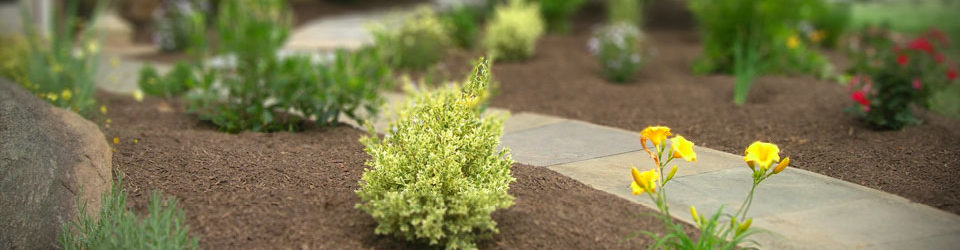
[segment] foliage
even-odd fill
[[[29,52],[29,46],[24,38],[20,36],[0,36],[0,44],[5,45],[0,48],[0,76],[4,77],[18,83],[26,83],[26,65],[25,61]]]
[[[541,16],[547,25],[547,27],[550,32],[563,33],[569,32],[570,28],[570,18],[585,2],[585,0],[537,0],[540,5],[540,10]]]
[[[25,47],[11,46],[9,56],[15,57],[9,62],[5,62],[4,69],[4,75],[8,76],[39,97],[48,101],[55,106],[72,110],[87,116],[94,114],[93,109],[96,105],[93,95],[95,90],[95,76],[99,61],[99,53],[100,45],[89,28],[92,24],[81,30],[75,30],[77,2],[71,0],[65,11],[66,15],[61,23],[52,25],[50,34],[39,34],[29,20],[29,14],[24,8],[22,15],[24,19]]]
[[[494,14],[494,19],[487,25],[484,42],[484,46],[488,49],[493,58],[497,60],[522,60],[531,56],[534,52],[536,41],[543,33],[543,24],[539,12],[539,7],[534,3],[526,3],[521,0],[512,0],[506,5],[498,5]]]
[[[901,129],[907,125],[919,123],[919,119],[914,116],[911,109],[912,104],[926,108],[932,103],[931,95],[942,91],[956,80],[958,70],[955,62],[947,59],[942,51],[949,43],[942,31],[932,30],[906,44],[897,44],[889,39],[887,30],[869,27],[854,38],[854,48],[859,49],[853,56],[856,64],[849,70],[854,76],[849,83],[851,98],[855,103],[846,109],[878,129]]]
[[[814,7],[814,11],[811,22],[812,28],[805,30],[808,39],[814,44],[821,44],[825,47],[829,48],[833,48],[837,46],[839,40],[847,30],[850,24],[851,18],[851,4],[846,2],[814,2],[822,5]]]
[[[86,215],[86,204],[78,201],[79,211],[75,219],[63,225],[60,235],[60,243],[64,249],[197,249],[197,240],[188,235],[189,226],[184,224],[184,213],[177,205],[175,197],[164,197],[155,191],[150,196],[150,200],[147,208],[148,216],[141,220],[132,212],[127,209],[126,199],[127,195],[121,188],[121,181],[119,177],[111,191],[105,194],[101,200],[102,206],[97,217]]]
[[[193,65],[185,62],[176,63],[171,71],[162,76],[157,72],[156,68],[148,64],[140,69],[138,85],[143,92],[149,95],[164,97],[168,98],[181,95],[195,86],[199,85],[200,79],[195,76]]]
[[[608,80],[616,82],[625,82],[634,79],[637,70],[645,63],[646,59],[643,53],[644,37],[636,26],[630,23],[622,22],[610,25],[607,25],[596,31],[588,43],[589,50],[594,54],[601,65]]]
[[[440,18],[446,28],[445,32],[449,35],[451,41],[456,45],[462,48],[469,49],[474,47],[477,39],[479,28],[479,23],[483,13],[481,13],[482,9],[472,8],[464,6],[458,6],[449,12],[441,15]]]
[[[803,20],[808,20],[818,0],[813,1],[803,0],[731,0],[727,1],[693,0],[688,3],[700,26],[704,47],[702,54],[695,63],[693,68],[696,73],[732,73],[737,77],[734,93],[734,101],[739,104],[745,103],[747,94],[754,78],[764,73],[790,71],[813,72],[825,69],[826,60],[814,50],[809,49],[798,37],[797,28]]]
[[[382,140],[375,133],[360,139],[371,157],[360,181],[360,189],[356,191],[361,200],[357,207],[370,214],[378,223],[376,234],[389,234],[408,240],[425,241],[432,245],[442,245],[448,248],[476,248],[475,241],[498,231],[490,214],[496,209],[513,205],[513,197],[507,193],[509,184],[515,180],[510,173],[511,160],[508,149],[497,149],[504,119],[496,116],[480,116],[481,110],[489,95],[487,89],[490,79],[489,65],[482,58],[463,86],[453,85],[434,91],[414,93],[412,101],[400,109],[397,120],[391,122],[391,129]]]
[[[637,25],[640,25],[642,16],[641,13],[641,0],[607,0],[607,12],[608,22],[611,23],[625,22]]]
[[[398,27],[387,27],[379,26],[372,29],[374,38],[376,44],[395,67],[410,69],[425,69],[443,59],[451,42],[447,34],[447,28],[431,8],[424,7],[417,10],[415,14],[407,19]],[[466,30],[459,32],[470,32]]]
[[[160,7],[154,13],[154,23],[155,27],[154,38],[154,44],[162,50],[167,51],[177,51],[192,48],[200,48],[205,46],[206,40],[206,13],[210,11],[209,1],[203,0],[170,0],[168,1],[163,1]]]
[[[682,225],[673,223],[668,206],[666,185],[673,179],[678,169],[675,165],[666,175],[664,171],[673,159],[680,159],[691,162],[696,162],[697,156],[693,149],[694,143],[679,135],[669,139],[671,145],[667,145],[667,138],[672,135],[668,127],[656,126],[646,128],[640,132],[642,147],[654,162],[655,168],[642,172],[632,167],[631,172],[633,180],[630,187],[634,195],[646,195],[657,205],[659,212],[658,216],[665,226],[667,234],[661,237],[649,232],[643,232],[654,239],[656,243],[650,248],[687,249],[738,249],[741,243],[748,242],[747,238],[758,231],[751,229],[752,219],[747,217],[756,189],[762,181],[784,170],[789,164],[789,158],[784,158],[781,162],[779,146],[773,144],[758,141],[751,144],[745,151],[744,161],[752,171],[752,186],[745,200],[735,214],[724,214],[722,205],[710,218],[699,215],[694,206],[690,206],[690,213],[695,225],[700,231],[700,238],[693,239],[685,233]],[[653,151],[647,147],[647,140],[653,144]],[[730,223],[719,222],[723,217]]]

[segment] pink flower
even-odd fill
[[[923,87],[923,85],[920,80],[915,78],[912,83],[913,88],[917,90],[921,90]]]
[[[856,91],[852,93],[850,97],[856,102],[862,105],[862,106],[869,107],[871,101],[867,99],[863,91]]]
[[[947,78],[950,80],[954,80],[958,77],[958,73],[956,69],[951,69],[946,72]]]
[[[897,63],[901,66],[906,66],[909,60],[909,59],[906,54],[899,54],[897,58]]]
[[[925,38],[921,37],[916,39],[908,44],[908,48],[915,50],[927,52],[925,53],[933,53],[934,48],[933,45]]]
[[[945,60],[945,55],[944,57],[943,53],[938,53],[934,55],[934,58],[938,64],[943,63]]]

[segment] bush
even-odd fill
[[[475,240],[498,232],[490,214],[496,209],[510,207],[514,199],[507,191],[511,182],[515,181],[510,174],[511,159],[507,149],[497,149],[504,119],[493,116],[480,116],[483,104],[489,96],[487,89],[490,79],[489,64],[485,61],[481,61],[462,87],[454,85],[437,91],[417,93],[409,103],[401,109],[398,119],[391,123],[391,129],[382,140],[375,133],[360,139],[371,157],[360,181],[360,189],[356,191],[361,200],[357,207],[370,214],[378,223],[376,234],[389,234],[408,240],[427,241],[431,245],[442,245],[448,248],[476,248]]]
[[[862,49],[855,57],[855,63],[849,72],[854,75],[849,83],[849,89],[854,103],[847,110],[876,128],[883,129],[901,129],[905,126],[921,122],[913,114],[911,109],[914,105],[924,108],[929,107],[932,102],[931,94],[941,92],[957,79],[957,67],[955,62],[947,59],[941,51],[948,43],[946,36],[941,32],[934,30],[905,44],[897,44],[887,39],[885,30],[869,29],[861,32],[859,38],[874,44],[866,43],[855,46]]]
[[[168,1],[163,1],[160,7],[154,11],[154,23],[155,27],[154,38],[154,44],[164,51],[177,51],[186,49],[192,47],[201,47],[205,46],[206,34],[206,13],[210,10],[209,2],[205,0],[170,0]]]
[[[539,14],[538,5],[531,3],[525,3],[521,0],[512,0],[506,5],[501,5],[496,8],[493,20],[487,25],[484,44],[494,59],[499,60],[522,60],[528,58],[533,54],[537,40],[543,33],[543,24]]]
[[[477,9],[463,6],[459,6],[449,12],[444,14],[440,17],[446,28],[446,32],[454,44],[462,48],[471,49],[475,46],[478,34],[479,19],[483,17],[482,9]]]
[[[620,22],[612,25],[607,25],[596,31],[588,43],[589,50],[594,54],[601,65],[608,80],[616,82],[625,82],[634,79],[637,70],[645,63],[646,59],[643,53],[644,38],[640,31],[632,24],[624,22]]]
[[[585,2],[585,0],[538,0],[540,5],[540,12],[547,25],[549,32],[565,33],[570,30],[570,18]]]
[[[162,77],[152,65],[144,65],[139,72],[139,78],[138,85],[143,92],[148,95],[164,97],[168,98],[181,95],[191,89],[195,86],[199,86],[199,80],[195,75],[193,65],[183,62],[177,62],[172,70]]]
[[[446,32],[447,29],[431,8],[423,7],[397,27],[377,27],[373,29],[373,35],[376,44],[390,61],[393,66],[406,69],[425,69],[443,59],[450,44],[449,38]]]
[[[150,196],[147,217],[141,220],[132,212],[127,209],[126,194],[121,188],[121,179],[114,184],[111,192],[104,195],[101,200],[102,206],[96,219],[86,214],[86,206],[79,200],[79,212],[75,219],[63,225],[60,235],[60,243],[64,249],[198,249],[197,240],[188,235],[189,226],[184,223],[184,213],[177,205],[176,199],[172,197],[164,198],[155,191]]]
[[[704,47],[703,52],[694,65],[694,71],[699,74],[712,73],[733,73],[736,77],[734,101],[739,104],[745,103],[749,88],[754,78],[764,73],[799,71],[806,72],[824,70],[827,61],[814,50],[808,49],[798,35],[797,28],[803,20],[808,20],[818,1],[798,0],[732,0],[724,1],[702,0],[693,0],[688,3],[700,26]]]
[[[850,24],[851,20],[851,4],[846,2],[821,2],[823,6],[816,6],[812,21],[813,30],[808,31],[807,37],[814,43],[818,43],[828,48],[833,48],[837,46],[839,39],[843,36]]]
[[[640,5],[642,0],[607,0],[607,15],[609,23],[627,22],[636,25],[640,25],[642,16]]]

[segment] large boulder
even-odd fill
[[[0,226],[0,246],[9,249],[45,249],[58,247],[58,234],[64,222],[71,220],[77,213],[77,200],[87,203],[87,214],[96,215],[100,207],[100,197],[111,189],[112,181],[111,162],[112,154],[104,136],[95,124],[72,112],[51,106],[7,79],[0,78]]]

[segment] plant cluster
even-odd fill
[[[169,98],[182,95],[196,86],[200,86],[200,78],[197,77],[192,64],[185,62],[177,62],[171,70],[171,71],[164,75],[160,75],[156,68],[149,64],[142,67],[139,73],[138,87],[147,95],[159,96]]]
[[[825,59],[814,50],[808,48],[799,37],[797,28],[805,20],[809,20],[819,0],[732,0],[724,1],[702,0],[689,1],[689,6],[699,23],[704,44],[703,52],[693,66],[695,73],[733,73],[736,77],[734,101],[739,104],[745,103],[749,88],[755,77],[765,73],[797,71],[806,72],[816,72],[825,68],[827,64]]]
[[[536,42],[543,33],[544,29],[539,10],[537,3],[527,3],[522,0],[511,0],[507,5],[500,5],[495,9],[494,18],[487,26],[484,41],[484,45],[491,55],[496,60],[522,60],[530,57],[534,52]]]
[[[512,161],[507,148],[497,149],[504,119],[498,116],[480,116],[489,95],[490,71],[488,62],[481,59],[463,86],[451,85],[439,90],[413,93],[412,100],[400,109],[397,119],[390,124],[391,128],[382,140],[375,133],[360,139],[370,157],[356,193],[362,201],[356,207],[371,215],[378,223],[375,233],[393,235],[400,238],[453,248],[476,248],[475,241],[498,231],[490,215],[494,210],[511,206],[514,198],[507,192],[510,183],[516,181],[509,172]],[[407,89],[413,91],[409,84]]]
[[[634,79],[637,71],[646,61],[643,49],[644,43],[644,36],[634,24],[624,22],[620,22],[604,26],[597,30],[588,42],[588,48],[602,66],[604,73],[608,80],[616,82],[625,82]]]
[[[820,44],[825,47],[830,48],[836,47],[840,39],[845,33],[850,25],[851,19],[851,4],[848,2],[830,2],[824,1],[813,3],[821,5],[815,6],[813,11],[810,29],[805,29],[806,37],[810,40],[812,44]]]
[[[611,23],[625,22],[636,25],[640,25],[642,16],[641,13],[641,5],[643,0],[607,0],[607,12],[608,22]]]
[[[646,195],[657,205],[659,212],[658,216],[663,222],[666,228],[667,235],[661,237],[649,232],[644,232],[656,241],[652,248],[689,249],[737,249],[739,244],[746,242],[748,237],[756,232],[751,226],[752,218],[747,217],[757,187],[766,179],[784,170],[789,164],[789,158],[780,159],[780,148],[774,144],[757,141],[748,146],[745,152],[744,161],[752,171],[752,186],[745,200],[734,214],[724,214],[722,206],[709,217],[699,215],[694,206],[690,206],[690,212],[695,225],[700,231],[700,237],[694,240],[684,232],[683,226],[673,222],[669,210],[666,185],[674,178],[678,168],[674,165],[667,174],[663,174],[672,160],[679,159],[690,162],[696,162],[697,156],[693,148],[694,143],[679,135],[669,138],[672,134],[668,127],[654,126],[643,129],[640,134],[642,147],[654,162],[655,168],[640,173],[635,167],[631,169],[632,181],[630,187],[634,195]],[[647,147],[647,141],[653,144],[653,150]],[[729,220],[729,223],[721,223],[721,219]]]
[[[570,31],[570,18],[585,2],[585,0],[537,0],[540,5],[540,13],[546,24],[547,28],[550,32],[565,33]]]
[[[198,249],[198,244],[196,239],[188,235],[189,226],[184,223],[184,213],[177,205],[175,197],[164,197],[155,191],[150,196],[147,208],[149,214],[141,220],[131,211],[127,210],[126,193],[121,188],[121,182],[119,178],[113,185],[111,192],[104,194],[101,200],[102,206],[97,217],[89,216],[86,212],[86,205],[78,200],[79,210],[78,215],[71,221],[63,225],[60,235],[61,246],[65,249]]]
[[[932,94],[944,89],[957,78],[958,71],[956,62],[948,59],[942,51],[950,43],[940,30],[932,30],[904,44],[898,44],[890,40],[885,29],[869,28],[853,39],[857,44],[852,45],[860,50],[854,54],[855,63],[849,72],[854,75],[848,85],[853,103],[847,110],[876,128],[885,129],[901,129],[907,125],[919,123],[921,121],[913,115],[912,107],[930,108]]]
[[[209,1],[205,0],[172,0],[168,1],[162,1],[161,6],[154,11],[154,22],[155,28],[153,40],[155,45],[164,51],[178,51],[193,47],[201,47],[205,46],[206,38],[206,14],[211,9]]]
[[[451,44],[450,38],[447,34],[448,28],[435,13],[431,8],[423,7],[397,27],[376,26],[372,31],[376,44],[393,66],[408,69],[425,69],[443,59],[446,54],[446,50]],[[462,22],[466,26],[470,25],[467,20],[455,20]],[[470,32],[468,26],[464,30],[459,32]],[[470,34],[461,34],[456,35],[468,36]],[[457,17],[461,18],[471,18],[469,17]]]
[[[441,15],[440,18],[446,28],[446,32],[449,36],[451,41],[457,46],[466,49],[470,49],[474,48],[478,36],[481,19],[484,17],[483,9],[466,7],[467,6],[458,6],[450,11]]]

